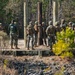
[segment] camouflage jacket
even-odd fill
[[[8,28],[9,33],[12,34],[19,34],[19,30],[17,26],[18,25],[10,24]]]
[[[55,34],[55,30],[54,26],[48,26],[46,30],[46,34],[49,36],[54,36]]]
[[[27,30],[27,35],[32,35],[34,32],[34,28],[30,25],[28,25]]]

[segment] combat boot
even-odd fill
[[[14,45],[11,45],[11,49],[14,49],[13,46]]]
[[[21,49],[17,47],[18,46],[16,44],[15,49]]]

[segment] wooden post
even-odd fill
[[[58,5],[57,1],[53,0],[53,25],[55,25],[55,22],[58,21]]]
[[[28,19],[29,15],[28,4],[29,0],[26,0],[26,22],[27,26],[29,23]]]
[[[27,22],[26,17],[26,2],[24,2],[24,44],[26,49],[26,20]]]
[[[38,51],[38,54],[41,59],[42,57],[42,51]]]
[[[52,0],[49,0],[49,13],[48,17],[49,15],[49,20],[47,21],[51,21],[52,19]]]
[[[42,26],[41,28],[42,22],[42,2],[38,2],[38,45],[42,45],[43,44],[42,33]]]
[[[62,11],[61,2],[62,1],[58,2],[58,20],[61,21],[62,17]]]

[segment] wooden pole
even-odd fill
[[[28,4],[29,0],[26,0],[26,22],[27,26],[29,22],[28,19],[29,15]]]
[[[58,2],[58,20],[61,21],[62,17],[62,10],[61,6],[61,2],[62,1]]]
[[[42,35],[42,25],[41,27],[42,23],[42,2],[38,2],[38,45],[42,45],[43,44]]]
[[[38,23],[41,24],[42,24],[42,2],[38,2]]]
[[[26,20],[27,22],[26,17],[26,2],[24,2],[24,45],[26,49]]]
[[[52,0],[49,0],[49,20],[47,21],[51,21],[52,19]]]
[[[55,27],[55,22],[58,21],[58,5],[57,1],[53,0],[53,24]]]

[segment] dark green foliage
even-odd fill
[[[4,9],[7,4],[9,1],[10,0],[0,0],[0,21],[2,21],[6,14],[6,13],[5,9]]]
[[[23,16],[23,9],[22,8],[24,7],[22,6],[23,5],[23,2],[24,0],[11,0],[11,2],[13,1],[14,3],[19,5],[17,9],[17,11],[19,11],[18,13],[13,14],[13,11],[16,11],[16,7],[17,7],[17,5],[15,7],[13,7],[13,9],[8,5],[10,0],[0,0],[0,21],[3,21],[3,20],[6,21],[6,23],[9,23],[11,19],[13,18],[14,15],[22,15]],[[49,1],[51,1],[51,0],[27,0],[28,1],[28,17],[29,17],[29,19],[33,19],[34,18],[34,20],[36,20],[35,17],[37,18],[37,2],[42,2],[42,16],[44,17],[43,19],[44,22],[46,18],[45,17],[46,17],[46,12],[51,12],[48,9],[49,8]],[[73,20],[74,21],[74,19],[72,19],[72,14],[74,14],[75,8],[74,7],[75,7],[75,0],[55,0],[55,1],[58,1],[60,3],[61,2],[61,4],[64,4],[62,6],[63,9],[62,10],[63,10],[63,17],[65,17],[66,18],[66,20],[68,19],[68,20]],[[6,6],[8,5],[8,7],[10,7],[10,9],[5,9]],[[18,10],[22,9],[21,11]],[[6,11],[9,11],[9,12],[6,12]],[[13,6],[12,3],[11,4]],[[17,16],[14,16],[17,17]],[[22,5],[21,4],[22,4]],[[13,16],[12,15],[13,15]],[[20,16],[19,17],[20,17]],[[31,18],[30,18],[31,17]]]

